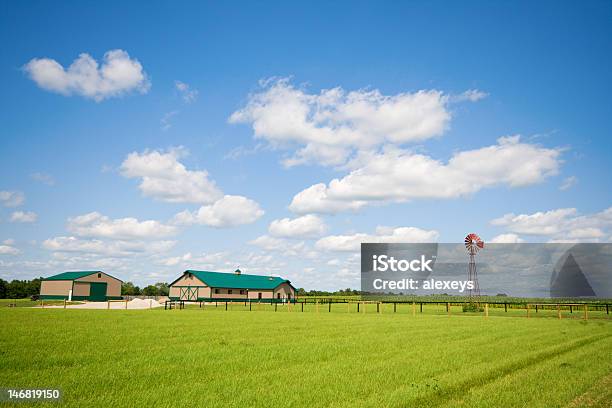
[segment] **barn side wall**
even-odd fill
[[[172,297],[176,297],[178,298],[180,294],[180,288],[175,286],[170,286],[169,289],[169,297],[174,298]]]
[[[90,294],[90,286],[89,282],[81,282],[75,281],[73,289],[73,297],[80,296],[84,297],[88,297]]]
[[[254,290],[249,290],[248,294],[248,298],[253,300],[257,300],[258,298],[258,293],[262,293],[262,299],[272,299],[273,297],[273,291],[271,290],[262,290],[252,289]]]
[[[248,289],[222,288],[214,288],[212,291],[212,298],[235,299],[247,299],[247,295]],[[243,292],[243,294],[240,294],[241,289]],[[231,294],[229,293],[230,289],[232,292]],[[215,293],[218,291],[220,293]]]
[[[68,298],[69,292],[72,288],[72,280],[52,281],[47,281],[43,280],[41,283],[40,296],[44,299],[59,299]]]
[[[282,283],[281,285],[277,286],[274,290],[274,298],[276,299],[278,296],[279,293],[282,299],[295,299],[295,292],[293,288],[287,283]]]
[[[99,279],[97,273],[84,277],[75,280],[75,282],[103,282],[107,283],[107,288],[106,297],[121,297],[121,281],[102,272]]]

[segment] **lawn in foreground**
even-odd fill
[[[61,388],[64,394],[63,406],[237,406],[374,406],[557,407],[585,405],[584,401],[595,401],[595,406],[609,406],[611,397],[608,386],[612,372],[612,323],[608,321],[589,321],[466,316],[402,315],[248,312],[226,312],[221,309],[160,311],[6,309],[0,310],[0,387]]]

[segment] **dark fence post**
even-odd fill
[[[377,302],[377,313],[379,313],[379,310],[380,304],[381,303]]]
[[[252,311],[252,303],[253,302],[249,301],[249,311]]]
[[[507,311],[507,303],[504,303],[505,311],[506,313]]]
[[[536,314],[538,311],[538,306],[536,303],[535,308]]]
[[[359,314],[360,308],[360,302],[358,302],[357,305],[357,311]]]
[[[606,314],[609,314],[609,306],[610,305],[606,304]]]
[[[570,313],[573,313],[573,309],[572,305],[568,306],[570,307]]]
[[[328,307],[328,311],[331,312],[331,303],[332,305],[331,301],[330,299]]]
[[[226,300],[225,305],[225,309],[227,312],[228,308],[228,303]]]
[[[279,304],[275,303],[275,313],[277,310],[277,305]]]
[[[397,303],[394,302],[393,305],[394,303],[394,312],[395,314],[396,310]]]
[[[304,301],[302,301],[301,306],[301,311],[304,312]]]
[[[422,314],[423,310],[423,304],[421,301],[420,306],[420,311]]]

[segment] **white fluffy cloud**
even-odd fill
[[[489,241],[489,243],[521,243],[526,242],[516,234],[510,233],[506,233],[508,234],[501,234],[496,236]]]
[[[227,252],[206,253],[199,255],[195,255],[189,252],[182,255],[160,259],[157,263],[166,266],[175,266],[179,265],[191,268],[189,269],[222,270],[235,265],[229,263],[232,256]]]
[[[257,202],[242,196],[226,195],[212,204],[200,207],[198,210],[193,212],[186,210],[176,215],[174,220],[176,224],[183,225],[200,224],[219,228],[230,227],[252,223],[259,219],[264,213]]]
[[[183,149],[179,148],[166,151],[146,151],[142,153],[131,152],[121,165],[121,171],[124,176],[130,178],[142,178],[139,187],[144,195],[168,202],[207,204],[194,211],[185,210],[175,215],[173,222],[177,225],[187,225],[198,224],[221,228],[252,223],[261,217],[264,213],[257,202],[242,196],[234,195],[224,195],[204,170],[188,170],[178,159],[187,153]]]
[[[296,253],[303,250],[305,247],[305,243],[302,241],[296,242],[287,240],[282,238],[274,237],[267,235],[262,235],[253,240],[249,241],[249,244],[256,246],[266,251],[271,252],[281,252],[289,255],[289,252]]]
[[[32,223],[36,221],[38,217],[38,216],[35,212],[21,211],[16,211],[11,214],[10,220],[11,222],[28,223]]]
[[[110,241],[95,239],[83,239],[72,236],[61,236],[49,239],[43,242],[42,246],[46,249],[57,252],[74,252],[92,254],[100,254],[113,257],[119,257],[132,256],[140,254],[155,254],[165,252],[169,250],[175,245],[176,241],[126,241],[122,240]]]
[[[136,266],[129,261],[127,256],[122,256],[113,258],[104,254],[68,252],[53,252],[49,260],[45,264],[50,273],[55,273],[59,270],[77,270],[85,268],[92,269],[111,270],[114,275],[125,278],[134,271]],[[136,262],[140,263],[140,259]]]
[[[175,80],[175,86],[178,92],[180,93],[181,97],[185,103],[192,103],[197,99],[199,92],[198,90],[194,89],[187,84],[181,81]]]
[[[191,253],[186,253],[185,255],[165,258],[157,261],[158,264],[166,266],[174,266],[188,262],[192,257]]]
[[[269,233],[275,237],[294,238],[313,238],[323,235],[327,230],[327,225],[318,215],[308,214],[303,216],[291,219],[287,218],[278,219],[271,222],[268,228]]]
[[[150,83],[139,61],[130,57],[126,51],[115,49],[105,53],[101,65],[87,53],[83,53],[66,69],[55,60],[48,58],[34,58],[25,65],[24,69],[35,83],[43,89],[65,95],[76,94],[99,101],[107,98],[119,96],[131,91],[138,91],[145,94],[150,88]]]
[[[354,151],[370,149],[385,143],[400,144],[425,140],[442,134],[449,125],[451,115],[447,108],[452,98],[436,90],[384,95],[378,90],[358,90],[348,92],[339,87],[323,90],[318,94],[310,94],[291,85],[288,79],[273,79],[261,82],[262,88],[260,92],[251,95],[245,107],[233,113],[229,119],[229,123],[251,123],[256,138],[265,139],[275,147],[300,146],[295,155],[283,163],[288,166],[311,162],[328,165],[344,164]],[[461,100],[478,100],[485,96],[481,91],[470,91]]]
[[[276,256],[272,254],[266,254],[251,252],[242,252],[218,252],[197,254],[193,254],[189,252],[184,254],[157,260],[156,264],[164,266],[171,267],[174,271],[178,268],[182,268],[200,270],[208,270],[232,272],[238,267],[244,273],[265,275],[266,274],[280,275],[286,278],[291,278],[296,275],[287,276],[286,264]],[[177,273],[173,272],[173,276]]]
[[[274,251],[284,247],[287,243],[287,241],[283,239],[269,236],[267,235],[263,235],[253,240],[249,241],[249,244],[257,246],[265,250],[270,251]]]
[[[521,142],[519,136],[499,138],[497,144],[483,148],[455,153],[446,164],[427,156],[396,148],[389,148],[381,153],[362,155],[352,162],[354,169],[342,179],[334,179],[327,185],[322,183],[314,185],[297,194],[293,199],[289,208],[296,213],[334,213],[346,210],[356,210],[368,204],[379,202],[398,202],[426,198],[446,199],[472,194],[484,188],[499,185],[517,187],[538,183],[558,172],[561,151]]]
[[[25,197],[23,193],[18,191],[0,191],[0,203],[6,207],[16,207],[21,205],[25,201]]]
[[[121,173],[127,178],[141,178],[139,188],[145,196],[152,197],[166,202],[207,204],[215,201],[222,197],[222,193],[204,170],[188,170],[178,159],[187,153],[181,148],[165,152],[161,151],[145,151],[141,153],[134,152],[129,154],[121,166]]]
[[[537,236],[546,236],[555,241],[608,241],[612,239],[612,206],[600,212],[589,215],[580,215],[575,208],[565,208],[530,214],[517,214],[510,213],[491,221],[491,225],[503,227],[513,233]]]
[[[259,247],[266,253],[272,253],[281,254],[284,259],[288,257],[298,257],[301,259],[309,259],[311,263],[316,261],[320,254],[309,246],[303,241],[298,241],[275,237],[267,235],[262,235],[255,239],[248,242],[251,245]]]
[[[316,242],[315,247],[320,250],[331,251],[360,251],[360,243],[409,243],[436,242],[440,234],[434,230],[425,230],[414,227],[384,227],[380,226],[376,228],[375,234],[358,233],[349,235],[334,235],[325,237],[320,239]]]
[[[20,253],[21,251],[18,249],[10,245],[0,245],[0,255],[16,255]]]
[[[177,234],[177,229],[175,226],[167,225],[155,220],[140,221],[134,218],[128,218],[112,219],[97,212],[90,213],[70,218],[69,217],[67,227],[68,231],[82,237],[90,237],[116,239],[157,239]]]

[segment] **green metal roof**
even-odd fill
[[[42,279],[44,280],[74,280],[97,273],[101,273],[103,271],[74,271],[70,272],[65,272]]]
[[[287,283],[291,285],[290,281],[277,277],[273,277],[257,275],[242,274],[217,272],[205,271],[187,270],[186,273],[191,273],[207,285],[214,288],[258,289],[273,289],[283,283]]]

